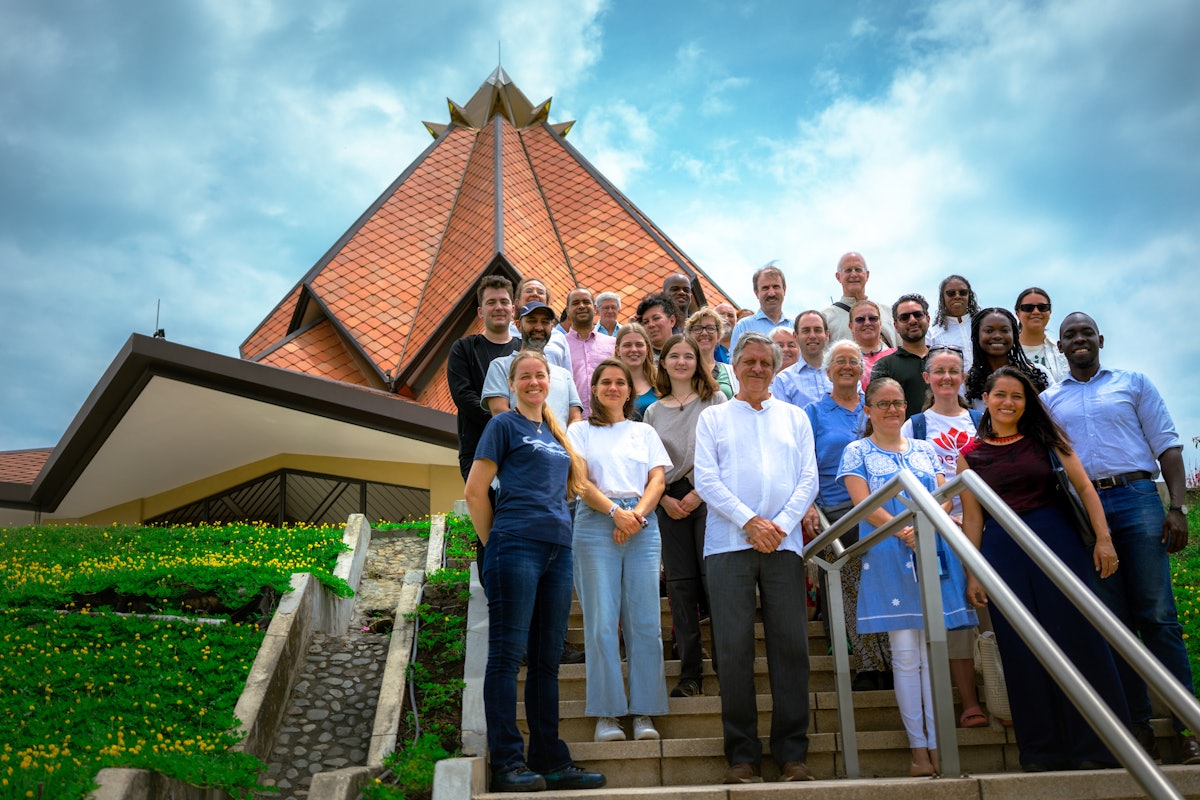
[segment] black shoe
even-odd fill
[[[876,671],[865,670],[857,673],[852,683],[852,691],[868,691],[879,690],[881,687],[880,672]]]
[[[569,643],[564,641],[563,650],[560,659],[560,664],[580,664],[585,662],[585,653],[583,649],[576,649]]]
[[[1161,764],[1161,757],[1153,731],[1149,726],[1139,724],[1132,727],[1131,733],[1151,760]]]
[[[491,787],[492,792],[533,792],[546,790],[548,784],[546,778],[530,769],[523,764],[508,771],[493,775]]]
[[[1075,769],[1082,770],[1103,770],[1119,768],[1119,764],[1089,760],[1085,760],[1078,763]]]
[[[545,787],[554,790],[572,790],[597,789],[606,785],[606,778],[603,773],[585,770],[575,765],[571,765],[562,769],[542,775]]]
[[[1054,771],[1055,767],[1042,762],[1030,762],[1021,764],[1022,771],[1028,773],[1037,773]]]
[[[670,696],[678,698],[703,696],[703,690],[701,681],[694,679],[688,678],[680,680],[676,686],[670,691]]]

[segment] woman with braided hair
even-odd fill
[[[1019,324],[1013,313],[1001,307],[990,307],[981,310],[972,317],[971,335],[972,341],[972,365],[967,375],[965,397],[972,408],[982,411],[984,406],[985,385],[990,375],[1002,366],[1012,366],[1026,375],[1039,394],[1055,382],[1046,369],[1029,361],[1018,341]]]

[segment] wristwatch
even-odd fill
[[[614,519],[615,514],[619,507],[618,503],[613,503],[611,507],[608,512],[609,517]]]
[[[1189,507],[1186,505],[1171,505],[1168,510],[1177,510],[1181,512],[1185,517],[1188,515]]]

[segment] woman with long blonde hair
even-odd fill
[[[576,768],[558,730],[558,664],[563,649],[573,589],[572,524],[566,501],[586,484],[586,465],[572,449],[561,426],[546,403],[550,387],[550,369],[541,351],[523,350],[514,357],[509,370],[509,385],[516,398],[515,407],[490,419],[483,433],[464,490],[472,522],[485,547],[481,573],[489,608],[489,651],[484,684],[484,702],[493,791],[528,791],[597,788],[606,784],[605,775]],[[528,758],[516,715],[517,677],[523,655],[528,660],[525,706],[529,732]],[[497,477],[500,483],[494,509],[488,499],[488,488]]]

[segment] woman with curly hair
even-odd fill
[[[952,274],[943,279],[939,285],[938,298],[938,308],[927,336],[928,343],[931,347],[939,344],[957,347],[964,353],[964,371],[969,371],[972,365],[971,317],[979,311],[977,298],[968,280],[963,276]]]
[[[1012,312],[1000,307],[990,307],[977,312],[972,318],[972,365],[967,375],[965,397],[972,408],[982,411],[984,407],[985,384],[992,373],[1004,366],[1012,366],[1026,374],[1038,393],[1043,391],[1055,381],[1043,367],[1029,361],[1019,343],[1017,336],[1019,325]]]

